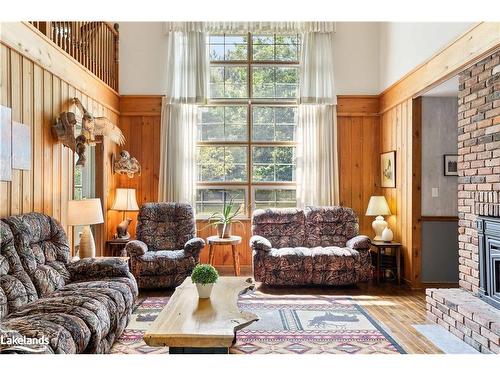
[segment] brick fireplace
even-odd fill
[[[500,50],[459,74],[458,113],[458,160],[459,262],[459,281],[460,289],[427,289],[427,315],[430,320],[439,324],[455,335],[482,352],[500,353],[500,312],[488,298],[482,299],[478,296],[485,297],[486,263],[485,259],[490,253],[485,252],[485,223],[499,221],[500,213]]]

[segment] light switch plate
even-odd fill
[[[432,188],[432,197],[434,198],[439,196],[439,189],[437,188]]]

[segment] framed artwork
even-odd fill
[[[28,125],[14,121],[12,123],[12,169],[31,170],[31,142],[30,129]]]
[[[381,187],[386,188],[396,188],[396,151],[389,151],[391,152],[381,153]]]
[[[458,176],[458,155],[454,154],[445,154],[444,156],[443,154],[444,166],[444,175],[447,176]]]
[[[0,180],[5,181],[12,181],[12,132],[11,109],[7,107],[0,105]]]

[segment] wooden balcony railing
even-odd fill
[[[69,54],[98,77],[109,86],[118,92],[118,55],[119,41],[118,24],[113,24],[106,22],[54,21],[50,22],[32,21],[30,23],[43,33],[62,49]]]

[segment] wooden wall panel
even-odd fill
[[[420,99],[407,99],[381,115],[381,152],[396,151],[396,188],[382,188],[382,192],[386,197],[392,214],[387,220],[395,236],[395,240],[400,241],[403,245],[404,277],[411,285],[417,287],[420,282],[420,179],[420,124],[419,120],[420,106]]]
[[[357,213],[360,223],[360,233],[372,236],[373,232],[371,225],[374,217],[366,217],[365,214],[369,199],[373,195],[379,195],[383,193],[380,187],[380,120],[378,116],[378,96],[339,96],[337,109],[338,117],[338,142],[339,164],[340,194],[340,205],[351,207]]]
[[[0,181],[0,217],[36,211],[48,214],[59,220],[66,230],[71,242],[72,230],[67,225],[67,201],[73,197],[73,173],[74,159],[71,150],[55,142],[51,133],[51,126],[60,112],[69,110],[77,111],[70,101],[71,97],[78,96],[84,105],[97,116],[105,116],[115,123],[119,121],[117,113],[99,103],[100,97],[91,98],[76,88],[72,82],[78,81],[82,77],[58,77],[43,66],[4,44],[2,39],[0,46],[1,79],[0,84],[0,104],[12,108],[12,119],[29,125],[31,134],[32,158],[31,171],[13,170],[12,181]],[[96,243],[99,255],[101,253],[103,236],[98,235],[103,226],[96,226]],[[97,174],[109,174],[109,164],[103,167],[97,166]],[[103,199],[106,208],[106,196],[100,195]],[[64,61],[59,61],[58,66],[64,66]]]

